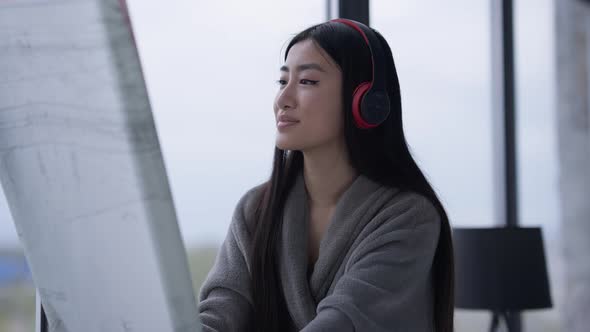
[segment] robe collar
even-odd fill
[[[336,273],[343,263],[344,258],[364,225],[369,222],[372,216],[367,216],[368,207],[374,199],[388,189],[363,175],[358,176],[339,198],[327,228],[320,242],[318,258],[313,267],[313,271],[308,279],[308,240],[309,216],[308,195],[302,170],[296,176],[294,184],[287,196],[283,212],[283,222],[279,250],[279,266],[283,290],[287,304],[293,320],[299,330],[315,317],[317,303],[325,297]]]

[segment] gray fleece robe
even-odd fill
[[[318,259],[312,269],[308,270],[309,261],[307,248],[309,212],[306,187],[301,171],[285,203],[283,227],[278,249],[281,282],[289,312],[295,325],[292,330],[308,332],[323,331],[345,332],[350,331],[388,332],[393,331],[434,331],[433,317],[432,263],[440,232],[440,215],[428,199],[421,195],[381,185],[362,175],[358,176],[339,199],[328,227],[320,243]],[[245,331],[253,314],[250,280],[250,260],[246,250],[251,244],[255,222],[252,217],[256,200],[261,197],[261,185],[248,190],[237,204],[227,235],[219,251],[213,266],[199,292],[199,317],[203,325],[203,331]]]

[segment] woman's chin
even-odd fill
[[[285,150],[299,150],[300,148],[300,146],[296,144],[295,145],[292,141],[282,140],[277,140],[276,142],[276,146],[278,149]]]

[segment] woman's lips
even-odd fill
[[[298,121],[279,121],[277,124],[277,128],[281,129],[284,128],[291,127],[299,123]]]

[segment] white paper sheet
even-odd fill
[[[199,331],[198,313],[183,245],[133,36],[122,2],[115,0],[2,0],[0,4],[0,179],[52,332]]]

